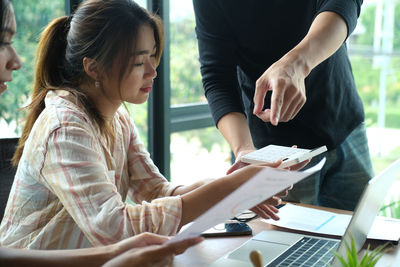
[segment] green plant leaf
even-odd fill
[[[358,255],[357,251],[353,237],[351,237],[351,244],[345,243],[346,251],[346,256],[344,257],[340,255],[336,252],[333,252],[335,256],[340,262],[343,267],[372,267],[376,265],[376,264],[383,255],[387,249],[388,243],[386,243],[372,250],[370,249],[370,245],[368,245],[365,253],[359,263],[358,259]]]

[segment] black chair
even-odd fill
[[[16,168],[12,167],[11,160],[15,151],[19,138],[6,138],[4,139],[0,139],[0,221],[2,220],[8,199],[9,195],[13,182],[16,171]]]

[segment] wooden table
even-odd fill
[[[222,256],[236,248],[252,237],[250,236],[238,236],[236,237],[223,237],[207,238],[201,243],[194,247],[190,248],[184,253],[175,257],[173,266],[178,267],[185,266],[194,267],[207,266]],[[375,267],[400,267],[400,245],[389,248],[390,249],[380,260]],[[264,230],[268,229],[281,230],[285,230],[261,221],[259,218],[248,223],[253,230],[253,236]],[[325,210],[344,213],[348,213],[349,212],[331,209],[321,208]],[[379,245],[378,243],[368,242],[373,246]],[[317,209],[321,207],[313,207]],[[363,254],[363,251],[359,252]]]

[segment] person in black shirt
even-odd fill
[[[196,28],[204,90],[216,125],[230,145],[237,160],[228,173],[245,165],[239,161],[241,156],[269,144],[285,145],[311,149],[323,145],[328,146],[328,152],[314,158],[309,166],[317,162],[323,157],[327,157],[327,162],[321,172],[296,185],[289,193],[288,200],[350,210],[354,209],[365,185],[373,175],[372,167],[365,130],[363,105],[356,89],[345,41],[354,29],[360,12],[362,0],[299,0],[295,1],[281,0],[260,1],[254,0],[245,1],[235,0],[228,1],[218,0],[193,0],[196,22]]]

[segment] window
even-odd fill
[[[400,21],[395,21],[396,13],[400,16],[400,3],[397,1],[368,1],[364,4],[357,28],[351,37],[349,43],[349,52],[351,59],[355,78],[358,90],[364,104],[371,153],[377,165],[375,167],[378,171],[382,169],[378,163],[380,159],[388,157],[390,155],[400,157],[400,140],[395,138],[396,134],[400,134],[400,112],[397,107],[400,103]]]
[[[199,57],[195,32],[195,21],[192,1],[182,0],[171,0],[170,3],[170,48],[171,102],[171,106],[186,104],[206,102],[201,79],[200,66],[198,59]]]
[[[400,157],[400,108],[400,54],[400,2],[392,0],[384,1],[371,0],[364,3],[357,27],[349,41],[349,51],[356,83],[358,90],[363,102],[365,111],[367,131],[371,156],[376,174],[380,172],[392,162]],[[387,204],[393,208],[382,210],[386,215],[395,216],[395,212],[400,219],[400,176],[395,183],[387,199]]]
[[[195,21],[192,1],[182,0],[170,0],[169,26],[170,50],[170,102],[171,108],[170,112],[171,120],[170,129],[171,133],[170,146],[171,155],[170,164],[172,182],[189,184],[199,179],[222,176],[228,170],[231,160],[230,147],[215,127],[211,118],[204,94],[201,78],[199,58],[195,30]]]
[[[171,181],[176,184],[191,184],[199,180],[203,179],[220,177],[224,175],[231,165],[230,149],[223,137],[214,127],[208,127],[195,130],[181,132],[172,134],[170,147],[171,153]]]

